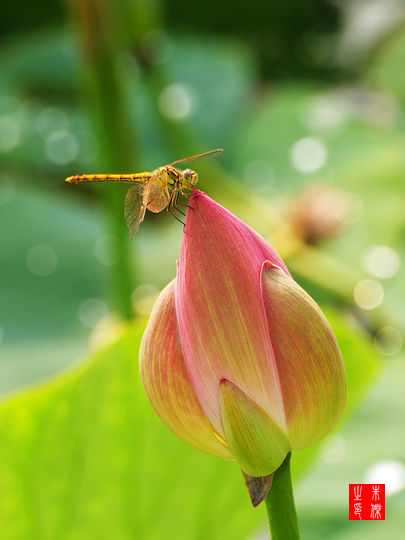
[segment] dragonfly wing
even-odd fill
[[[125,200],[125,215],[126,223],[129,229],[130,239],[134,238],[144,218],[147,204],[147,198],[144,196],[147,195],[147,185],[141,183],[137,183],[128,190]]]
[[[194,162],[212,158],[213,157],[215,157],[223,152],[223,149],[217,149],[205,153],[190,157],[181,159],[169,164],[169,165],[174,166],[179,165],[179,164],[183,165]]]
[[[163,181],[156,182],[158,183],[150,182],[146,188],[147,196],[145,198],[147,202],[147,209],[155,213],[160,212],[169,205],[170,197],[166,186]]]

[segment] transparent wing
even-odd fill
[[[205,153],[190,157],[179,160],[169,164],[167,165],[175,166],[180,164],[185,165],[185,164],[212,158],[213,157],[215,157],[223,152],[223,149],[217,149]]]
[[[163,182],[159,181],[159,183],[149,182],[145,190],[145,198],[148,210],[157,213],[161,211],[169,205],[170,198],[167,187]]]
[[[138,231],[141,224],[144,218],[147,204],[145,195],[147,195],[147,184],[137,183],[129,189],[126,195],[124,211],[126,223],[129,229],[130,238],[132,239]]]

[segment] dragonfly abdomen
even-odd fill
[[[65,181],[75,183],[82,182],[125,182],[123,183],[141,182],[145,181],[150,178],[150,172],[143,172],[145,173],[127,174],[90,174],[70,176]]]

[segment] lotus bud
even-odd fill
[[[308,189],[295,201],[290,209],[288,217],[292,227],[298,236],[307,243],[316,245],[324,240],[330,239],[337,235],[341,230],[346,219],[350,219],[350,203],[345,195],[337,191],[330,188],[319,188],[317,189]]]
[[[235,216],[196,189],[192,196],[183,237],[177,277],[162,292],[155,306],[141,343],[140,366],[142,381],[149,400],[159,417],[174,434],[191,446],[210,455],[237,461],[248,485],[252,478],[267,477],[276,471],[290,451],[310,446],[326,435],[339,420],[345,404],[346,382],[344,367],[338,345],[330,325],[315,302],[293,279],[280,257],[264,239]]]

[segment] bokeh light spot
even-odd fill
[[[165,88],[160,95],[158,101],[159,111],[165,116],[173,120],[181,120],[186,118],[191,114],[193,103],[193,98],[188,88],[181,84],[174,84]]]
[[[388,356],[396,354],[401,348],[403,343],[403,339],[401,333],[396,328],[392,327],[384,327],[379,330],[374,339],[376,349],[382,354]]]
[[[54,272],[56,268],[58,259],[55,250],[49,246],[45,245],[39,245],[34,247],[30,250],[28,254],[27,259],[28,268],[35,274],[39,276],[47,276]]]
[[[405,468],[404,464],[398,461],[382,461],[374,464],[366,470],[364,481],[370,484],[385,484],[385,491],[386,497],[400,491],[405,488]]]
[[[36,118],[35,127],[37,131],[40,135],[46,139],[54,132],[65,130],[69,129],[69,119],[65,112],[58,108],[54,107],[48,107],[41,110]]]
[[[292,147],[290,153],[291,162],[295,169],[303,173],[308,173],[316,171],[325,165],[327,156],[327,152],[323,143],[318,139],[314,137],[308,137],[298,140]]]
[[[45,148],[48,159],[53,163],[59,165],[65,165],[73,161],[78,154],[79,148],[77,137],[71,133],[65,130],[61,130],[51,133],[46,141]]]
[[[317,131],[324,131],[326,132],[335,130],[343,124],[348,114],[346,100],[337,94],[335,95],[331,95],[317,96],[308,106],[305,112],[306,119],[305,117],[307,127],[312,130]]]
[[[343,437],[339,436],[328,436],[323,442],[321,446],[320,452],[320,456],[322,460],[326,463],[337,463],[341,461],[346,457],[347,453],[347,445]]]
[[[359,282],[355,289],[354,293],[354,297],[356,302],[361,308],[369,310],[374,309],[380,305],[383,299],[384,295],[384,290],[380,284],[372,280],[365,280],[360,282]]]
[[[372,246],[365,252],[363,260],[363,264],[366,270],[375,276],[382,279],[388,279],[396,275],[399,271],[401,262],[398,253],[394,250],[385,246]]]
[[[106,304],[103,300],[96,298],[88,298],[82,302],[79,308],[79,318],[83,325],[90,329],[95,328],[102,319],[108,315],[108,308]]]

